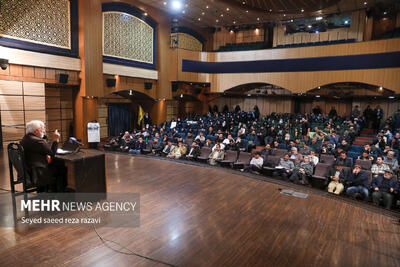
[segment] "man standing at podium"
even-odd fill
[[[57,191],[63,191],[66,185],[65,180],[65,166],[56,166],[56,162],[52,163],[55,153],[56,153],[60,137],[58,130],[53,133],[51,146],[44,138],[46,133],[45,125],[42,121],[34,120],[27,123],[26,128],[27,133],[22,139],[21,144],[24,149],[26,162],[30,170],[31,180],[33,184],[38,186],[38,191],[46,191],[50,190],[54,192]]]

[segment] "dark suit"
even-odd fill
[[[339,181],[337,182],[344,184],[346,179],[347,178],[349,174],[347,169],[343,168],[340,170],[339,177]],[[336,167],[333,166],[329,171],[328,175],[327,177],[329,181],[331,176],[335,176],[337,170]]]
[[[195,148],[192,147],[188,148],[187,152],[188,154],[186,155],[190,155],[193,156],[193,159],[197,159],[198,155],[199,157],[201,153],[200,148],[201,147],[198,146],[194,147]],[[193,148],[193,151],[192,149]]]
[[[38,186],[40,188],[51,186],[53,191],[63,191],[66,185],[65,176],[66,171],[63,163],[58,162],[53,159],[53,161],[50,165],[47,161],[47,154],[53,158],[57,150],[58,142],[54,142],[50,145],[43,139],[38,137],[31,133],[25,135],[21,142],[22,147],[23,145],[25,156],[26,162],[30,170],[32,180],[31,183]]]

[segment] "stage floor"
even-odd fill
[[[292,188],[243,176],[240,172],[234,172],[218,168],[209,168],[151,158],[109,153],[107,157],[107,179],[108,192],[140,192],[141,223],[139,228],[97,228],[100,235],[124,245],[135,252],[179,266],[400,266],[400,226],[394,218],[305,190],[309,195],[306,199],[280,194],[278,188],[287,189]],[[0,266],[52,266],[56,265],[81,266],[164,266],[132,255],[119,254],[104,245],[91,227],[71,228],[39,228],[20,231],[1,227],[0,232]],[[7,171],[3,154],[0,158],[0,186],[9,189]]]

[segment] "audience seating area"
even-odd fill
[[[344,39],[340,40],[325,41],[315,42],[301,43],[291,44],[279,45],[273,48],[291,48],[300,47],[315,46],[330,45],[339,44],[352,43],[356,41],[355,39]]]
[[[176,127],[171,128],[171,122],[166,122],[158,126],[150,126],[149,129],[136,130],[132,133],[126,132],[112,139],[103,146],[105,150],[161,156],[182,160],[192,160],[269,176],[324,190],[331,188],[335,178],[340,172],[340,181],[343,185],[343,190],[337,190],[333,193],[346,195],[379,204],[376,182],[384,177],[393,177],[392,191],[388,193],[394,197],[390,207],[398,210],[399,194],[397,177],[398,171],[400,132],[400,111],[383,123],[381,131],[364,146],[353,144],[365,125],[364,117],[347,119],[343,117],[311,114],[304,115],[294,114],[271,114],[262,118],[255,111],[198,116],[176,120]],[[365,182],[356,181],[358,177],[365,177]],[[309,173],[304,171],[311,168]]]
[[[233,51],[240,51],[253,50],[266,49],[267,47],[265,42],[254,42],[250,43],[226,43],[226,45],[222,46],[220,46],[218,50],[214,51],[216,52]]]

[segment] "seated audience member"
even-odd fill
[[[217,140],[216,144],[213,146],[212,150],[215,150],[217,145],[219,145],[222,151],[223,150],[225,149],[225,145],[223,144],[221,140]]]
[[[161,144],[162,140],[162,139],[157,131],[154,135],[155,136],[151,138],[151,142],[154,142],[155,139],[157,139],[159,144]]]
[[[385,170],[389,170],[391,168],[386,164],[385,164],[382,157],[380,156],[376,158],[376,163],[372,165],[371,170],[372,173],[374,177],[378,176],[379,175],[383,175]]]
[[[343,152],[347,153],[343,150],[342,146],[338,146],[334,151],[333,154],[336,159],[340,157],[342,152]]]
[[[368,176],[366,172],[361,170],[361,168],[359,165],[355,165],[353,170],[349,175],[346,180],[346,184],[348,187],[346,191],[347,195],[354,199],[356,198],[356,194],[360,194],[362,197],[364,201],[368,201],[369,191],[369,185]]]
[[[289,179],[292,182],[298,184],[308,185],[309,183],[309,179],[308,179],[313,173],[313,167],[311,164],[308,156],[305,156],[302,163],[298,163]]]
[[[362,155],[358,156],[358,159],[361,160],[367,161],[371,161],[372,164],[374,162],[374,158],[368,154],[368,152],[364,150],[362,153]]]
[[[193,160],[193,159],[197,159],[198,155],[199,157],[201,153],[199,145],[194,141],[195,142],[192,142],[191,148],[189,150],[188,154],[186,155],[186,159]]]
[[[227,138],[224,139],[222,143],[225,145],[228,145],[232,142],[230,141],[234,141],[235,140],[231,137],[233,136],[229,134],[227,137]]]
[[[319,160],[320,159],[316,156],[315,155],[315,151],[313,150],[311,150],[309,156],[308,156],[310,160],[311,165],[315,166],[314,167],[318,164]]]
[[[348,159],[346,152],[343,151],[340,155],[340,157],[336,159],[335,165],[339,164],[340,162],[343,166],[348,167],[352,167],[352,161],[349,157]]]
[[[169,138],[168,139],[168,134],[164,133],[166,134],[163,134],[162,141],[163,142],[161,142],[163,147],[167,145]]]
[[[365,144],[367,145],[364,145],[364,151],[368,152],[369,155],[374,155],[378,156],[379,154],[377,149],[375,148],[377,147],[372,146],[372,148],[369,144]]]
[[[174,148],[167,156],[167,157],[176,159],[180,159],[182,157],[186,154],[187,150],[186,146],[184,146],[182,141],[179,141],[178,144],[178,146],[174,147]]]
[[[288,178],[292,173],[295,167],[293,162],[290,159],[290,155],[285,153],[284,158],[281,158],[278,167],[277,165],[277,170],[273,172],[273,176],[277,176],[281,175],[282,176],[284,180],[288,180]]]
[[[216,144],[214,151],[213,149],[209,156],[209,164],[212,165],[217,165],[218,161],[220,161],[224,159],[224,152],[221,148],[219,144]]]
[[[338,195],[341,194],[344,189],[344,184],[347,178],[348,174],[347,170],[345,169],[341,163],[339,163],[335,166],[331,166],[333,167],[329,170],[328,177],[330,179],[330,183],[328,185],[328,191],[329,193],[333,193]]]
[[[131,144],[129,151],[129,153],[134,154],[141,154],[143,149],[147,148],[146,147],[146,143],[143,139],[143,137],[139,137],[137,141]]]
[[[264,149],[261,151],[261,155],[266,159],[268,159],[268,156],[273,155],[274,155],[274,150],[272,149],[270,144],[266,144]]]
[[[154,138],[152,143],[151,146],[151,153],[154,155],[159,155],[163,149],[162,145],[158,138]]]
[[[309,144],[310,149],[317,151],[320,149],[320,144],[318,142],[317,138],[312,138],[310,143]]]
[[[124,135],[121,139],[120,141],[120,145],[119,150],[123,152],[128,152],[131,144],[132,144],[133,140],[132,136],[130,135],[128,131],[126,131]]]
[[[172,143],[172,140],[168,140],[167,142],[167,146],[166,144],[162,152],[162,154],[165,156],[169,154],[171,152],[172,152],[175,147]]]
[[[255,174],[260,174],[260,169],[261,171],[264,162],[260,152],[256,152],[254,157],[251,159],[250,164],[244,167],[245,168],[240,170],[242,171],[251,172],[257,173]]]
[[[388,165],[394,172],[398,170],[398,160],[394,157],[395,155],[394,151],[389,151],[384,159],[384,163]]]
[[[390,146],[386,145],[383,151],[382,150],[382,154],[385,158],[387,156],[388,152],[392,151]]]
[[[378,137],[373,143],[373,145],[377,148],[382,149],[380,150],[384,150],[385,146],[386,146],[386,142],[384,140],[382,136],[378,136]]]
[[[237,149],[237,147],[234,139],[231,139],[227,145],[225,146],[225,150],[229,150],[236,151]]]
[[[274,141],[272,144],[272,148],[275,149],[279,149],[279,142],[278,141]]]
[[[293,163],[298,164],[302,161],[303,157],[302,155],[298,153],[298,151],[296,147],[292,147],[291,150],[291,152],[290,159],[294,159],[296,161]]]
[[[240,151],[245,151],[246,149],[246,145],[244,141],[241,139],[243,138],[237,137],[236,144],[237,150]]]
[[[305,145],[301,148],[300,149],[300,154],[305,155],[309,155],[311,150],[308,144],[303,144]]]
[[[210,138],[207,138],[203,146],[209,148],[213,148],[214,147],[214,143],[212,142]]]
[[[373,192],[372,195],[373,203],[378,206],[382,201],[385,208],[388,209],[391,209],[395,194],[397,194],[399,187],[398,182],[395,176],[393,176],[393,171],[389,169],[384,171],[384,175],[379,175],[373,179],[371,187]]]

